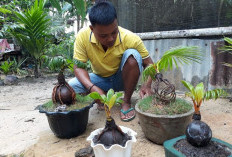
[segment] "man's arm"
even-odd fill
[[[88,73],[87,70],[86,70],[82,68],[78,68],[75,64],[74,67],[74,73],[77,79],[89,90],[89,88],[91,88],[89,92],[94,92],[94,91],[99,93],[100,94],[104,94],[104,91],[92,83],[91,81]]]
[[[139,93],[141,98],[145,98],[143,97],[148,96],[152,94],[151,88],[152,80],[150,76],[147,81],[144,83],[143,84],[140,89],[140,92]],[[143,59],[143,64],[144,70],[148,65],[153,64],[153,62],[151,58],[152,57],[147,57],[149,58]]]

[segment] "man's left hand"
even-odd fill
[[[141,98],[145,98],[144,97],[152,95],[153,91],[152,93],[151,86],[148,86],[144,84],[145,85],[142,85],[140,89],[139,94]]]

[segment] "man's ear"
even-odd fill
[[[92,32],[93,30],[93,26],[91,25],[89,25],[89,27],[91,30]]]

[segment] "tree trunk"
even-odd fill
[[[35,78],[38,78],[39,76],[39,64],[37,63],[39,63],[38,59],[35,59],[35,65],[34,72]]]

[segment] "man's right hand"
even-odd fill
[[[91,93],[92,92],[97,92],[101,95],[105,94],[105,93],[102,89],[95,85],[94,85],[89,92]]]

